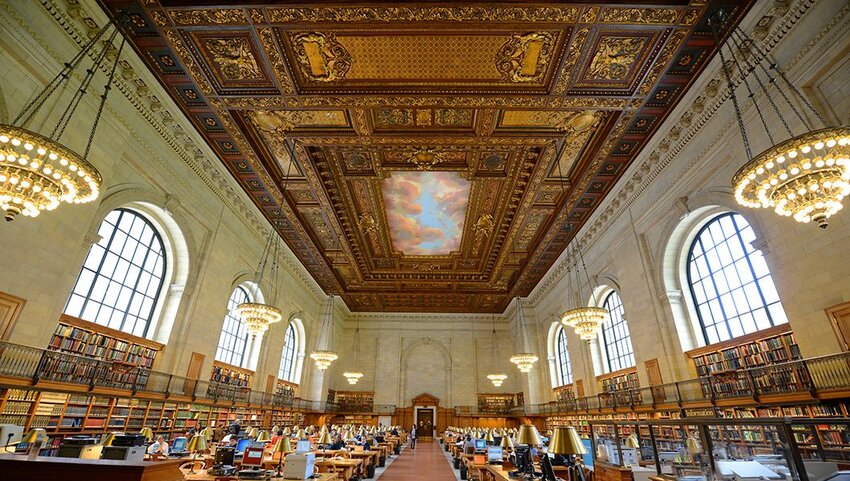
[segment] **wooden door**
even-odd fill
[[[433,410],[430,408],[417,408],[416,419],[417,417],[417,438],[431,438],[433,435],[433,427],[434,423]]]
[[[830,307],[825,310],[835,331],[837,337],[842,350],[846,351],[850,350],[850,302],[846,302],[841,304],[835,305]]]
[[[658,359],[653,359],[645,361],[645,368],[648,375],[650,386],[653,386],[653,397],[655,402],[664,402],[666,399],[663,388],[655,388],[655,386],[659,386],[663,384],[662,376]]]
[[[0,340],[8,340],[11,334],[18,317],[26,301],[21,298],[0,292]]]

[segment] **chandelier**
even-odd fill
[[[568,300],[571,296],[576,307],[563,313],[561,317],[562,325],[572,328],[582,340],[591,341],[596,339],[608,317],[608,310],[596,306],[596,296],[591,286],[590,280],[581,251],[574,243],[573,247],[571,269],[567,272],[568,284]],[[582,282],[580,278],[578,263],[580,259],[587,283],[591,290],[591,297],[593,306],[583,306]],[[576,290],[573,289],[572,274],[576,277]]]
[[[497,360],[496,352],[497,338],[495,326],[495,315],[493,321],[491,345],[491,366],[496,367],[498,361]],[[487,379],[490,380],[495,387],[500,387],[507,378],[507,375],[498,371],[487,375]]]
[[[328,301],[325,315],[323,319],[320,331],[319,344],[320,349],[315,350],[310,354],[310,358],[313,359],[318,369],[323,371],[329,368],[332,362],[338,359],[338,354],[327,348],[330,343],[330,337],[332,334],[332,328],[331,323],[334,300],[334,296],[330,294]],[[327,331],[327,336],[324,335]]]
[[[526,351],[514,355],[510,358],[510,362],[515,364],[521,372],[526,373],[530,372],[537,361],[538,361],[538,357],[532,353],[528,352],[528,342],[525,330],[525,324],[521,301],[519,297],[517,297],[517,318],[518,326],[520,330],[523,343],[523,347]]]
[[[343,375],[350,385],[355,385],[363,377],[363,373],[357,370],[356,367],[359,362],[359,319],[358,317],[357,326],[354,334],[353,345],[354,361],[353,365],[354,369],[345,371]]]
[[[736,200],[742,206],[753,208],[772,208],[777,215],[791,217],[800,223],[814,222],[821,228],[827,228],[829,218],[841,209],[843,200],[850,192],[850,126],[830,126],[820,114],[758,45],[741,28],[735,27],[725,44],[732,59],[727,59],[721,44],[719,55],[745,149],[747,161],[733,177],[732,184]],[[743,85],[747,92],[747,97],[755,109],[770,146],[755,156],[751,144],[754,133],[745,127],[732,73],[733,68],[737,69],[739,86]],[[709,19],[719,44],[721,28],[727,16],[722,10]],[[792,113],[803,132],[797,135],[791,127],[795,123],[784,116],[780,108]],[[799,104],[825,127],[817,128],[795,104]],[[779,121],[772,124],[783,126],[770,128],[766,116],[772,113]]]
[[[239,317],[245,325],[248,332],[255,337],[261,335],[267,331],[271,324],[282,321],[283,316],[282,311],[273,305],[265,303],[251,302],[246,302],[235,307],[233,311],[234,315]],[[269,232],[269,237],[262,252],[256,273],[257,286],[262,287],[267,267],[269,267],[270,286],[269,297],[272,303],[277,299],[279,286],[279,265],[278,261],[280,246],[280,238],[275,227]]]
[[[102,179],[96,168],[87,160],[126,39],[121,35],[121,42],[113,61],[82,155],[78,154],[60,141],[87,91],[95,74],[103,65],[119,32],[118,23],[124,24],[129,20],[125,14],[116,17],[116,24],[109,23],[99,30],[63,68],[23,109],[10,124],[0,124],[0,207],[4,212],[5,221],[13,221],[18,214],[34,218],[44,211],[52,211],[64,203],[72,204],[87,203],[98,198]],[[72,74],[87,56],[93,57],[93,64],[86,72],[78,88],[64,107],[49,136],[42,135],[26,128],[53,95],[61,96],[63,84],[71,79]],[[100,51],[93,53],[94,48],[101,40],[103,46]],[[114,25],[114,29],[108,37],[104,39],[105,34]]]

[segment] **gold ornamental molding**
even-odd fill
[[[554,37],[550,32],[536,32],[523,35],[517,34],[512,35],[509,41],[501,47],[496,57],[496,67],[504,80],[516,83],[540,82],[547,72],[546,67],[552,54]]]
[[[352,57],[343,45],[339,43],[334,35],[315,32],[310,33],[290,34],[291,38],[303,76],[311,81],[329,82],[343,79],[351,68],[353,61]]]
[[[255,22],[267,22],[275,24],[341,22],[382,22],[441,21],[468,22],[485,22],[492,21],[574,23],[578,20],[579,9],[575,7],[513,7],[484,6],[480,7],[331,7],[297,8],[273,7],[252,10],[251,15]]]

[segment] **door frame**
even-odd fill
[[[432,410],[432,438],[434,435],[434,431],[436,431],[437,417],[437,410],[436,406],[413,405],[413,414],[414,424],[418,426],[418,415],[420,409],[425,410]]]

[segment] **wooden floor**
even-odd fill
[[[436,442],[426,442],[420,440],[414,450],[406,448],[380,476],[378,481],[455,481],[457,478],[446,459],[440,444]]]

